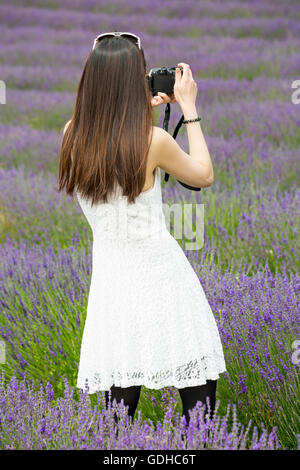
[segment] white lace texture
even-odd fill
[[[113,385],[124,387],[142,385],[155,390],[169,385],[179,388],[204,384],[209,379],[217,379],[221,373],[226,371],[222,346],[216,322],[198,277],[179,244],[167,229],[162,207],[161,172],[157,166],[153,187],[139,195],[135,203],[131,204],[118,191],[108,203],[92,207],[77,194],[78,201],[93,231],[92,274],[88,298],[87,314],[83,333],[77,382],[77,387],[85,390],[87,381],[90,393],[107,390]]]

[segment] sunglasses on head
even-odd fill
[[[129,32],[110,32],[108,33],[104,33],[97,36],[98,37],[94,39],[93,47],[92,50],[94,50],[97,44],[101,38],[106,37],[112,36],[119,37],[124,37],[132,41],[133,40],[137,45],[139,49],[141,49],[141,45],[140,38],[137,36]]]

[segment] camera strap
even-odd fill
[[[163,129],[167,131],[168,132],[169,121],[170,117],[170,112],[171,106],[170,108],[170,103],[167,103],[166,106],[165,110],[165,114],[163,122]],[[176,139],[179,130],[182,125],[182,123],[184,119],[184,115],[183,114],[177,124],[173,133],[173,138]],[[196,191],[201,191],[201,188],[196,188],[188,185],[178,180],[175,181],[177,181],[183,186],[188,189]],[[165,171],[164,180],[164,181],[168,181],[170,175],[166,172]]]

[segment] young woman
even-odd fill
[[[65,189],[70,196],[74,191],[93,232],[93,266],[85,325],[82,339],[77,384],[78,388],[85,389],[87,381],[89,388],[88,392],[105,391],[106,400],[111,390],[111,400],[123,400],[132,419],[137,406],[142,384],[152,390],[170,386],[177,387],[182,401],[184,415],[189,423],[189,412],[199,399],[204,405],[208,396],[212,415],[215,405],[216,387],[219,374],[226,371],[221,341],[212,311],[196,274],[179,244],[167,229],[162,208],[161,169],[183,182],[194,187],[209,187],[214,179],[212,162],[198,121],[187,123],[189,155],[182,149],[168,132],[153,125],[153,106],[172,101],[179,104],[186,120],[197,118],[196,101],[197,87],[188,64],[182,63],[184,75],[177,69],[173,96],[162,94],[152,98],[146,79],[146,61],[138,36],[114,32],[102,35],[94,41],[94,46],[87,58],[79,85],[74,113],[71,120],[66,125],[61,147],[59,173],[59,190]]]

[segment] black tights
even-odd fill
[[[193,409],[198,401],[201,401],[207,409],[206,399],[207,395],[209,397],[210,415],[210,419],[212,419],[216,401],[216,394],[217,380],[207,380],[207,382],[200,386],[189,387],[178,389],[182,401],[183,411],[184,416],[185,414],[187,425],[189,422],[189,414],[188,410]]]
[[[216,395],[217,380],[208,380],[204,385],[182,388],[178,389],[179,394],[182,401],[183,415],[185,415],[187,424],[188,424],[190,419],[188,410],[193,409],[198,401],[201,401],[207,408],[206,397],[209,396],[210,412],[210,418],[212,418],[214,409],[215,409]],[[137,407],[140,395],[141,387],[140,385],[123,388],[112,385],[111,390],[111,404],[115,397],[118,404],[123,397],[124,401],[124,405],[129,407],[128,410],[128,415],[132,417],[132,421]],[[106,406],[109,400],[108,391],[105,391],[105,394]]]
[[[112,385],[111,390],[111,402],[112,404],[115,397],[118,403],[121,402],[122,397],[124,400],[124,405],[129,406],[128,411],[128,415],[132,417],[132,421],[136,410],[140,396],[141,386],[133,386],[125,388],[117,387],[114,385]],[[106,407],[109,399],[109,392],[105,390],[105,395]],[[114,417],[116,421],[116,416],[114,416]]]

